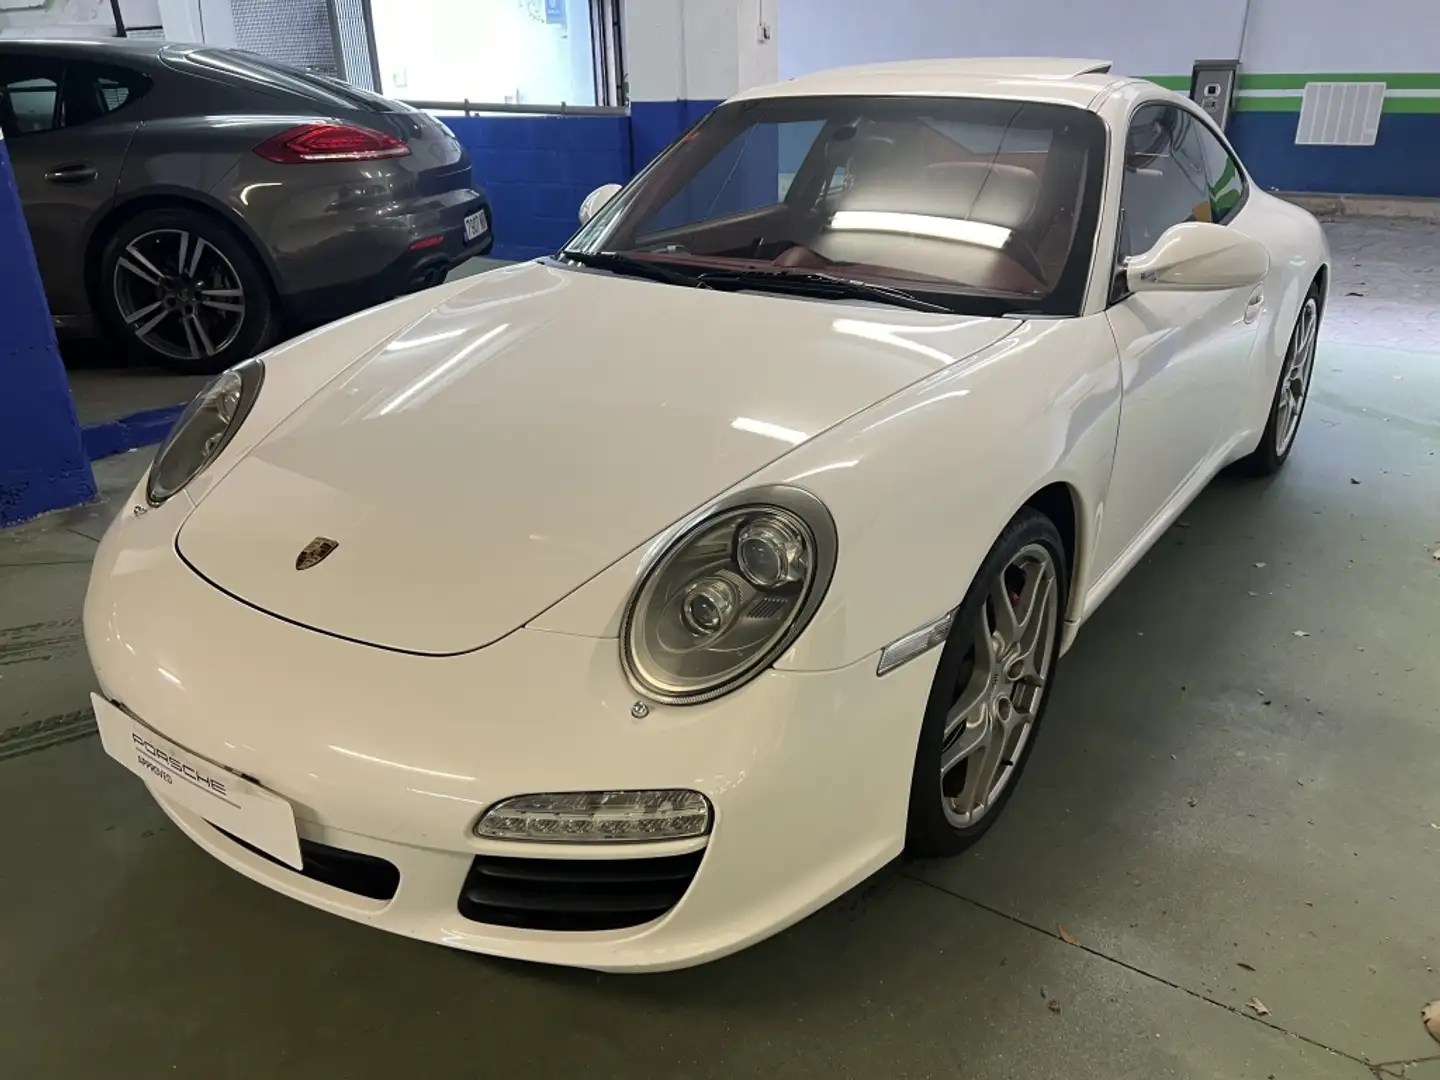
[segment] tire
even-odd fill
[[[1235,471],[1245,475],[1260,477],[1275,474],[1289,458],[1303,414],[1312,380],[1316,347],[1322,314],[1320,286],[1316,282],[1307,294],[1298,314],[1273,395],[1267,423],[1258,446],[1251,454],[1236,462]]]
[[[1016,515],[993,545],[959,607],[940,659],[921,728],[911,788],[907,830],[907,852],[920,857],[956,855],[978,841],[1001,814],[1029,757],[1052,692],[1068,594],[1069,574],[1061,538],[1050,518],[1027,506]],[[1038,623],[1028,651],[1023,648],[1029,623],[1020,621],[1021,632],[1005,641],[996,662],[980,651],[998,628],[995,587],[1003,579],[1008,606],[1022,616],[1030,609]],[[987,724],[991,735],[985,749],[978,748],[942,776],[943,760],[980,738]],[[978,693],[982,696],[973,708],[962,710],[973,719],[981,715],[981,723],[962,723],[947,737],[950,712]],[[980,795],[983,789],[985,806],[965,806],[967,793]],[[1049,587],[1043,594],[1039,585],[1048,567]],[[999,681],[992,680],[978,667],[982,661]],[[993,783],[984,778],[992,762],[995,766]],[[1024,679],[1010,678],[1023,667]],[[1040,605],[1031,609],[1027,594]]]
[[[278,336],[279,316],[270,280],[247,243],[232,228],[205,212],[181,206],[146,210],[122,222],[101,251],[97,288],[97,306],[105,327],[140,362],[157,364],[185,374],[215,374],[267,348]]]

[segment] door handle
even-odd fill
[[[1257,289],[1250,297],[1245,308],[1244,317],[1245,324],[1253,323],[1260,313],[1263,307],[1265,298],[1263,292]]]
[[[83,163],[77,163],[59,166],[45,173],[45,179],[51,183],[76,185],[92,182],[98,178],[98,171],[94,166]]]

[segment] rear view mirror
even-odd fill
[[[612,183],[600,186],[593,191],[583,200],[579,213],[579,222],[582,227],[589,222],[621,189],[621,185]]]
[[[1206,291],[1250,287],[1260,283],[1268,272],[1270,261],[1268,251],[1259,242],[1229,227],[1200,222],[1187,222],[1173,226],[1164,232],[1149,251],[1128,261],[1125,266],[1128,289],[1133,292],[1168,290]]]

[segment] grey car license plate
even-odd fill
[[[464,238],[467,243],[485,234],[488,230],[488,214],[482,209],[468,215],[464,219]]]

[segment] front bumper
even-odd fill
[[[490,954],[609,970],[677,968],[723,955],[783,929],[863,879],[900,852],[919,721],[933,674],[933,655],[876,679],[874,657],[827,673],[770,673],[732,695],[702,706],[651,709],[642,719],[631,714],[635,698],[620,669],[615,641],[521,629],[484,650],[452,657],[420,657],[357,644],[286,623],[237,601],[195,575],[174,553],[173,538],[185,509],[169,504],[142,516],[122,516],[99,547],[85,610],[86,638],[103,692],[178,744],[256,780],[293,803],[302,838],[386,860],[400,870],[399,888],[389,900],[370,899],[313,880],[249,851],[187,810],[156,795],[165,811],[199,845],[245,875],[316,907],[407,936]],[[461,916],[456,903],[477,855],[609,859],[692,852],[703,846],[701,865],[678,903],[659,919],[622,930],[542,931],[481,923]],[[481,841],[471,831],[482,810],[502,798],[530,792],[684,787],[705,793],[715,812],[706,841],[587,846]]]

